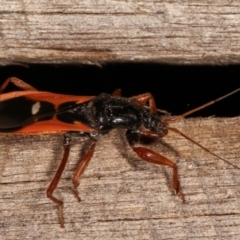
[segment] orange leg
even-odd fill
[[[86,154],[80,161],[75,171],[72,179],[74,187],[74,191],[75,195],[79,202],[81,201],[79,194],[77,189],[79,185],[79,181],[81,177],[88,165],[93,155],[95,147],[96,141],[97,140],[92,139],[91,143],[90,148]]]
[[[49,198],[55,203],[59,206],[59,211],[60,223],[62,228],[64,227],[64,223],[63,208],[63,202],[52,195],[58,184],[62,174],[67,162],[69,154],[70,148],[70,143],[71,139],[69,136],[65,135],[64,136],[64,154],[62,160],[58,169],[53,179],[46,192],[47,193],[47,197]]]
[[[131,97],[130,100],[131,100],[138,103],[139,104],[143,106],[146,105],[147,102],[149,102],[150,112],[152,113],[156,113],[157,111],[157,110],[154,98],[153,97],[151,94],[152,93],[146,93],[144,94],[143,94],[136,96]]]
[[[152,93],[145,93],[143,94],[131,97],[130,100],[131,100],[143,106],[146,105],[147,102],[149,102],[150,110],[151,113],[156,113],[157,111],[155,101],[152,95],[150,94]],[[121,96],[121,89],[117,89],[110,95],[113,96]]]
[[[157,164],[170,167],[173,169],[173,178],[172,180],[173,184],[173,188],[176,194],[177,194],[182,198],[183,204],[185,201],[184,194],[182,193],[178,175],[178,170],[176,164],[170,160],[163,156],[149,149],[142,147],[136,147],[132,146],[133,151],[135,151],[140,158],[146,161]]]
[[[185,201],[184,195],[181,189],[180,183],[179,181],[177,165],[173,162],[167,158],[147,148],[143,147],[134,147],[135,143],[139,141],[139,136],[144,136],[153,138],[157,139],[163,137],[149,131],[141,132],[136,133],[129,130],[128,130],[126,134],[127,139],[131,147],[141,159],[156,164],[171,167],[173,170],[172,182],[173,186],[172,186],[176,194],[177,194],[182,198],[183,204]]]
[[[121,89],[117,89],[110,95],[113,96],[117,96],[115,97],[119,96],[120,98],[121,94]]]
[[[146,130],[144,131],[139,131],[138,133],[142,136],[150,138],[157,139],[161,138],[167,135],[167,132],[163,134],[156,133]]]
[[[0,88],[0,93],[2,93],[8,85],[9,83],[13,83],[16,86],[23,90],[30,91],[39,91],[33,87],[20,79],[19,79],[15,77],[11,77],[5,80],[5,81]]]

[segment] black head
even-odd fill
[[[158,115],[147,112],[145,112],[143,119],[144,127],[151,131],[152,132],[159,134],[163,136],[165,136],[168,132],[168,130],[166,124],[162,121]]]

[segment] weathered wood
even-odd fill
[[[171,170],[139,160],[126,143],[123,130],[115,130],[100,139],[97,145],[95,154],[81,181],[79,189],[82,202],[78,203],[72,192],[71,177],[78,160],[82,153],[83,144],[77,143],[73,145],[68,165],[54,196],[64,200],[65,229],[60,228],[58,217],[58,208],[45,196],[45,191],[51,180],[62,156],[62,136],[58,135],[19,136],[0,136],[0,187],[0,239],[118,239],[240,239],[239,176],[239,170],[217,159],[178,135],[171,133],[162,140],[150,145],[149,147],[177,162],[179,168],[182,187],[186,197],[186,204],[182,204],[180,198],[174,195],[171,186]],[[220,156],[239,166],[240,144],[240,117],[227,119],[223,118],[191,119],[182,121],[173,125]],[[75,141],[82,141],[87,139],[81,138]]]
[[[143,1],[135,0],[125,1],[101,0],[95,1],[85,0],[77,1],[73,0],[55,1],[14,0],[1,2],[0,9],[0,64],[23,63],[80,63],[97,64],[111,61],[148,61],[174,63],[191,63],[207,64],[240,63],[240,28],[239,1],[219,0],[211,2],[194,0],[190,1]]]

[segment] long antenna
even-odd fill
[[[200,106],[189,111],[184,113],[184,114],[177,116],[172,117],[164,119],[165,122],[169,122],[178,121],[183,118],[189,115],[202,109],[207,107],[208,106],[212,105],[219,101],[232,95],[239,91],[240,91],[240,88],[239,88],[235,90],[219,98],[218,98]]]
[[[179,116],[172,117],[164,119],[164,121],[168,126],[168,122],[178,121],[187,116],[208,106],[212,105],[219,101],[232,95],[239,91],[240,91],[240,88],[237,89],[221,97],[207,103],[201,106],[187,112]],[[203,149],[207,152],[221,160],[236,168],[240,170],[240,168],[234,164],[224,159],[212,152],[208,149],[192,139],[184,134],[180,131],[178,129],[167,126],[168,129],[184,137],[185,138],[198,146]]]
[[[189,137],[182,133],[182,132],[175,128],[170,127],[166,127],[170,130],[178,134],[179,134],[188,140],[195,144],[209,153],[214,156],[223,161],[236,168],[240,170],[240,168],[239,167],[224,159],[212,152],[208,149],[203,146]]]

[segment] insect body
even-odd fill
[[[178,130],[169,126],[169,122],[176,121],[189,114],[222,99],[223,97],[184,114],[180,116],[162,119],[159,118],[157,109],[153,98],[151,94],[147,93],[129,98],[120,97],[121,93],[118,89],[111,95],[103,93],[95,97],[91,96],[78,96],[64,95],[46,92],[40,92],[31,86],[19,79],[15,78],[9,78],[4,83],[0,89],[0,94],[10,82],[23,89],[24,91],[13,92],[0,95],[0,133],[10,132],[14,134],[58,133],[64,133],[64,152],[62,160],[58,169],[52,181],[47,190],[47,197],[49,198],[59,206],[61,228],[64,227],[63,208],[63,202],[52,195],[57,186],[67,161],[70,149],[71,136],[71,132],[78,132],[82,135],[88,135],[90,139],[90,147],[88,151],[78,164],[73,176],[74,193],[80,202],[80,198],[77,189],[80,178],[92,157],[97,139],[102,135],[107,133],[114,128],[122,128],[126,129],[126,137],[128,142],[135,153],[142,159],[149,162],[170,167],[173,169],[173,190],[185,201],[181,188],[178,176],[178,170],[176,164],[162,155],[144,147],[135,147],[141,136],[157,139],[166,136],[169,130],[180,134],[186,138],[222,160],[228,162],[221,158],[183,134]],[[238,89],[224,97],[228,96],[240,90]]]

